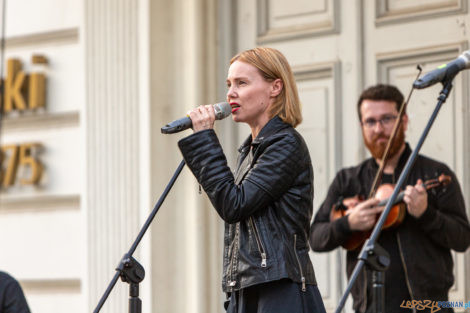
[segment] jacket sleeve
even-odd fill
[[[333,206],[343,194],[341,190],[341,172],[337,174],[337,175],[332,184],[330,185],[327,196],[325,200],[320,207],[311,226],[310,240],[310,244],[313,250],[319,252],[326,251],[330,251],[338,247],[346,241],[352,232],[350,229],[348,221],[346,216],[340,218],[330,222],[330,213]]]
[[[221,218],[228,223],[236,223],[249,217],[256,211],[266,208],[270,202],[278,198],[287,191],[297,175],[300,159],[299,152],[299,143],[291,136],[280,136],[265,149],[239,185],[235,184],[234,177],[227,164],[226,159],[214,130],[204,130],[193,134],[179,141],[178,145],[188,166],[205,191]]]
[[[0,283],[5,284],[4,288],[3,301],[4,302],[0,301],[0,312],[5,313],[30,313],[30,310],[20,284],[14,279],[10,278],[5,282]],[[2,296],[0,296],[1,301]]]
[[[447,186],[438,191],[437,195],[432,197],[428,196],[428,207],[421,217],[416,219],[422,230],[437,244],[445,248],[455,250],[461,252],[465,251],[470,245],[470,227],[465,208],[465,204],[458,180],[453,172],[448,167],[446,171],[451,177],[451,183]]]

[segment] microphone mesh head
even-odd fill
[[[465,63],[465,69],[466,69],[470,68],[470,50],[466,50],[468,51],[464,51],[460,56],[461,59],[462,57]]]
[[[223,119],[231,115],[231,105],[227,102],[221,102],[213,105],[215,113],[216,119],[219,120]]]

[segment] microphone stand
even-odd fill
[[[137,247],[158,211],[183,168],[185,164],[185,160],[182,160],[159,199],[136,238],[128,252],[124,255],[116,269],[116,272],[99,302],[93,313],[98,313],[104,304],[120,276],[123,282],[129,283],[129,313],[141,313],[141,301],[139,297],[139,283],[145,278],[145,271],[142,265],[138,261],[134,259],[132,255],[135,251]]]
[[[365,263],[373,272],[373,296],[375,313],[384,313],[384,293],[385,271],[390,262],[388,253],[376,243],[383,225],[414,163],[417,156],[442,105],[446,100],[452,88],[452,81],[457,73],[442,82],[443,88],[440,92],[436,106],[415,148],[409,157],[405,166],[400,176],[392,194],[387,203],[385,208],[376,224],[372,233],[369,239],[365,241],[363,248],[359,254],[357,262],[346,289],[339,303],[335,313],[340,313],[344,306],[347,298]]]

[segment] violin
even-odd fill
[[[402,223],[406,214],[406,205],[403,201],[404,195],[404,191],[401,191],[396,198],[384,224],[381,230],[395,228]],[[365,200],[363,197],[356,195],[357,196],[341,199],[334,204],[330,214],[330,220],[332,221],[345,216],[359,203]],[[341,244],[344,248],[351,251],[361,247],[367,238],[369,238],[372,231],[372,229],[368,231],[354,231],[345,243]],[[394,184],[382,184],[376,189],[375,198],[381,201],[376,206],[385,206],[394,190]],[[423,187],[427,190],[441,186],[445,186],[449,184],[452,177],[442,174],[437,178],[428,180],[423,183]],[[377,214],[375,224],[381,215]]]

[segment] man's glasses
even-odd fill
[[[397,117],[396,115],[387,115],[382,118],[378,120],[371,118],[367,119],[361,123],[365,128],[370,129],[374,128],[378,122],[379,123],[380,123],[382,127],[387,128],[385,127],[389,127],[393,124]]]

